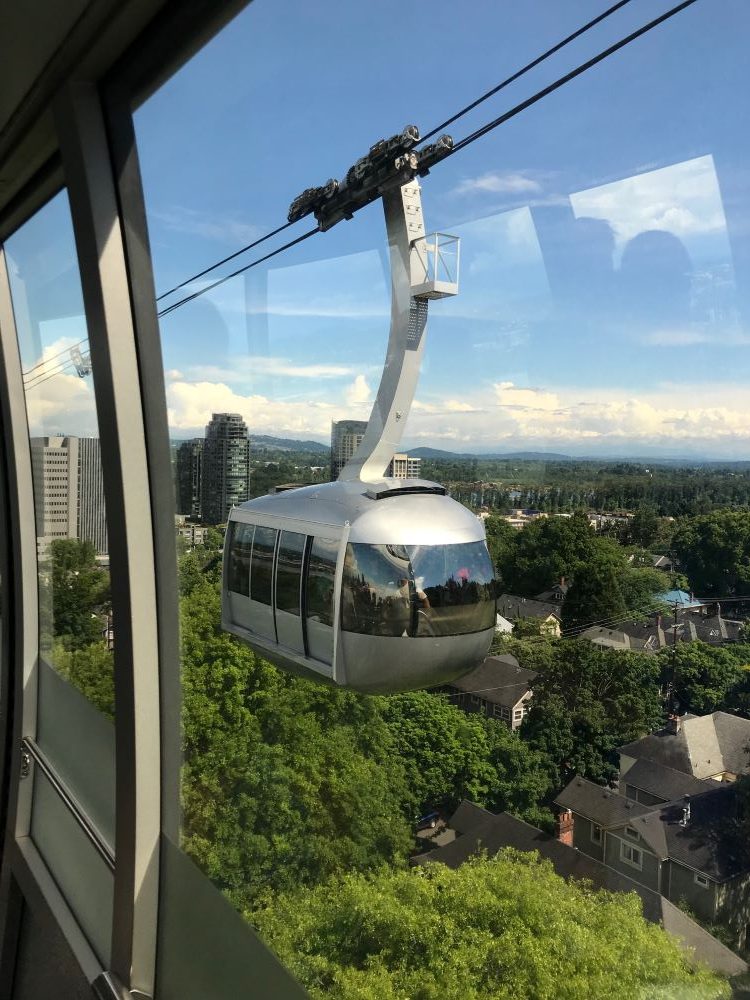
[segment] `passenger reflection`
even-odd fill
[[[625,315],[646,323],[651,327],[669,327],[684,323],[689,319],[691,310],[691,276],[693,268],[690,256],[681,240],[672,233],[664,230],[646,230],[637,235],[625,246],[618,275],[621,307]]]

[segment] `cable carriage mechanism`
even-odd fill
[[[458,238],[440,234],[425,235],[418,178],[454,147],[449,135],[416,152],[419,130],[411,125],[398,135],[377,143],[349,169],[344,180],[305,190],[289,207],[290,222],[313,213],[322,232],[378,198],[382,198],[390,251],[392,295],[390,335],[383,374],[364,439],[335,482],[294,489],[257,498],[230,511],[223,571],[222,626],[271,662],[292,672],[369,693],[388,693],[439,685],[475,668],[487,654],[495,626],[495,580],[481,521],[433,482],[384,478],[385,470],[398,446],[416,388],[424,345],[429,300],[458,294]]]

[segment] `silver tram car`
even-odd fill
[[[356,480],[304,487],[254,499],[232,510],[228,525],[223,574],[222,627],[245,641],[269,661],[289,671],[368,693],[397,692],[445,683],[477,666],[487,653],[495,626],[495,581],[481,520],[447,496],[444,487],[423,480],[385,480],[369,484]]]

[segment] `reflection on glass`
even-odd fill
[[[312,543],[307,580],[307,615],[309,620],[328,626],[333,626],[335,574],[338,552],[338,543],[324,538],[316,537]]]
[[[346,552],[342,590],[342,627],[345,631],[384,636],[428,636],[465,634],[492,628],[495,620],[495,585],[493,568],[484,542],[475,542],[441,546],[408,546],[349,544]]]
[[[40,655],[108,717],[114,717],[112,650],[114,641],[110,596],[108,544],[101,455],[92,379],[92,370],[77,259],[67,197],[64,191],[32,218],[7,242],[13,304],[18,334],[29,421],[39,567]]]

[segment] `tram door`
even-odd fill
[[[303,592],[303,567],[307,536],[301,533],[286,531],[281,531],[277,550],[275,588],[275,616],[277,640],[280,645],[304,655],[305,651],[304,645],[302,612]]]

